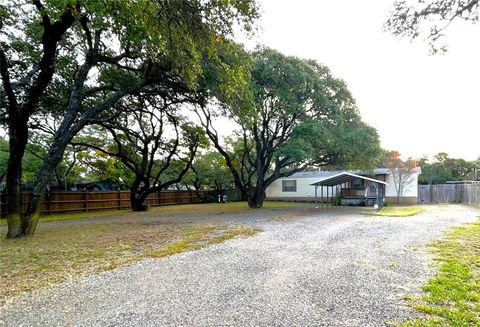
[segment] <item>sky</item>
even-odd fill
[[[364,121],[377,129],[383,149],[397,150],[405,157],[419,158],[424,155],[431,158],[438,152],[447,152],[450,156],[472,160],[480,157],[480,44],[479,40],[480,26],[462,22],[452,26],[447,32],[448,54],[430,56],[427,42],[420,40],[413,42],[396,38],[382,28],[394,0],[316,0],[259,0],[263,15],[258,24],[260,29],[253,38],[237,37],[250,51],[257,44],[262,44],[280,51],[284,54],[313,59],[328,66],[336,77],[345,80],[356,101]]]

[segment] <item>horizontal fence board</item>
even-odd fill
[[[458,203],[475,206],[480,206],[480,184],[438,184],[434,185],[418,185],[418,203]]]

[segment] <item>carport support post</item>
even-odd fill
[[[317,193],[318,185],[315,185],[315,197],[314,201],[315,205],[315,208],[317,208]]]
[[[323,210],[323,186],[319,186],[321,187],[321,206]]]
[[[335,206],[335,207],[337,206],[337,202],[336,201],[337,197],[336,186],[332,186],[332,207]],[[335,195],[333,196],[334,191],[335,191]]]
[[[327,186],[327,202],[326,206],[328,209],[329,201],[329,186]]]
[[[333,208],[333,200],[334,196],[333,191],[333,186],[329,186],[331,187],[331,191],[330,204],[331,208]]]

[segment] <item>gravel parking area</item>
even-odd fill
[[[265,231],[248,239],[235,239],[202,250],[184,253],[161,259],[148,259],[107,272],[90,275],[52,287],[31,292],[0,308],[0,326],[384,326],[414,315],[401,298],[406,294],[414,294],[432,272],[430,265],[431,258],[425,247],[431,241],[442,237],[442,233],[447,227],[477,220],[478,210],[461,206],[431,206],[423,213],[413,217],[391,218],[366,216],[357,210],[334,209],[326,211],[319,210],[298,219],[275,221],[264,219],[250,219],[246,221]]]

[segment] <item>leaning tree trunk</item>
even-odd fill
[[[6,195],[7,208],[6,212],[8,227],[7,238],[11,239],[25,236],[21,229],[22,213],[23,209],[21,185],[22,166],[22,162],[28,140],[28,127],[26,121],[19,124],[12,123],[9,127],[9,157],[7,165],[6,182],[7,188],[6,186],[7,196]],[[11,120],[16,122],[16,118]]]
[[[33,236],[37,225],[40,214],[40,205],[43,199],[48,185],[52,179],[55,169],[61,161],[66,147],[71,140],[71,133],[63,133],[56,136],[52,145],[47,154],[46,158],[37,174],[34,185],[32,195],[29,201],[27,210],[22,220],[22,231],[25,236]]]

